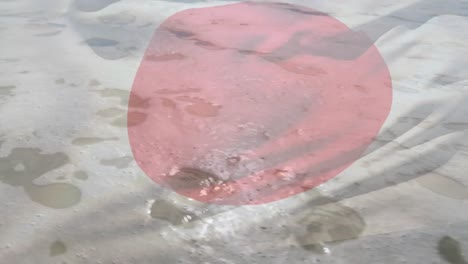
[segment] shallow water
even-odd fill
[[[466,81],[468,61],[468,1],[356,1],[344,4],[336,1],[293,1],[277,5],[275,20],[279,24],[294,17],[334,17],[359,34],[335,34],[320,45],[314,45],[314,35],[300,35],[295,39],[276,39],[258,49],[265,36],[259,36],[239,44],[228,42],[230,35],[259,25],[251,22],[234,24],[217,18],[200,32],[171,30],[179,44],[164,43],[165,50],[146,53],[155,29],[170,16],[184,10],[227,5],[229,1],[177,1],[83,0],[59,1],[3,0],[0,5],[0,193],[0,262],[11,263],[415,263],[468,263],[468,181],[466,177],[468,112]],[[283,62],[286,57],[294,57],[299,46],[309,45],[305,56],[343,62],[361,58],[374,43],[390,71],[392,91],[391,112],[369,146],[326,158],[318,165],[298,170],[297,164],[281,165],[298,157],[323,155],[323,149],[343,135],[359,140],[350,130],[364,120],[371,120],[372,115],[361,110],[375,98],[356,106],[361,118],[321,141],[306,141],[317,129],[287,129],[316,110],[322,101],[317,94],[304,94],[292,89],[306,85],[298,77],[272,82],[284,74],[255,76],[249,63],[234,69],[229,65],[205,65],[179,47],[211,56],[228,53],[236,63],[252,60],[293,76],[308,76],[316,81],[313,88],[327,88],[326,77],[333,73],[318,63],[295,57],[294,62]],[[310,190],[288,198],[259,205],[224,205],[199,202],[170,189],[199,189],[202,194],[216,192],[253,171],[272,169],[272,173],[283,180],[247,192],[246,201],[272,190],[288,190],[291,181],[302,180],[303,189],[311,187],[306,177],[330,171],[351,159],[352,164],[333,178]],[[145,165],[137,159],[127,130],[149,125],[163,114],[151,111],[160,106],[164,115],[170,115],[181,124],[197,123],[170,144],[184,146],[194,131],[211,140],[197,142],[180,151],[161,153],[162,145],[150,140],[142,142],[150,157]],[[210,80],[202,85],[190,81],[192,72],[214,71],[227,83],[242,83],[257,87],[275,89],[288,82],[288,93],[241,95],[246,89],[232,90],[231,97],[220,100],[216,93],[207,97],[206,89],[223,90]],[[175,87],[161,81],[151,83],[151,94],[131,92],[141,61],[153,64],[179,65],[172,79],[187,80],[187,84]],[[210,120],[223,120],[228,110],[251,110],[245,104],[256,100],[259,106],[268,101],[277,115],[260,124],[251,121],[267,112],[260,107],[239,119],[239,127],[213,126]],[[164,173],[174,176],[166,185],[155,183],[142,168],[157,168],[168,159],[179,157],[181,153],[191,153],[189,162],[168,168]],[[286,134],[299,141],[293,147],[279,141],[280,149],[255,159],[249,149],[260,147]],[[213,27],[232,26],[221,39],[203,38]],[[358,95],[367,96],[374,86],[356,85],[351,87]],[[156,124],[148,137],[174,128]],[[206,155],[192,150],[206,148],[206,144],[219,147]],[[380,70],[376,65],[360,78],[369,78]],[[150,80],[163,80],[161,71],[149,75]],[[332,116],[324,114],[320,120],[331,120]]]

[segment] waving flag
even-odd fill
[[[468,1],[421,1],[296,1],[278,2],[103,0],[0,1],[0,120],[0,189],[4,199],[0,209],[0,262],[11,263],[451,263],[467,263],[468,182],[466,178],[468,113],[466,80],[468,61]]]

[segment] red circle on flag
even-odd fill
[[[135,159],[144,172],[159,184],[189,198],[204,202],[223,204],[260,204],[279,200],[308,190],[337,175],[360,157],[379,131],[390,110],[392,98],[391,78],[385,63],[377,49],[365,35],[351,30],[333,17],[315,10],[287,4],[238,3],[214,7],[185,10],[170,17],[159,26],[150,42],[135,79],[129,103],[128,124],[129,139]]]

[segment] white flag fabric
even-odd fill
[[[409,1],[294,1],[274,2],[106,0],[0,0],[0,160],[0,263],[403,263],[468,263],[468,180],[465,175],[468,155],[468,18],[468,1],[413,0]]]

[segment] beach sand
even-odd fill
[[[0,198],[0,263],[264,263],[468,263],[459,255],[468,253],[468,180],[466,173],[468,154],[468,55],[468,1],[329,1],[292,1],[288,3],[310,7],[335,17],[352,29],[365,32],[375,44],[387,64],[393,82],[393,99],[391,111],[375,141],[361,158],[335,178],[310,191],[276,202],[254,206],[214,206],[191,201],[159,186],[149,179],[134,160],[128,137],[126,123],[130,90],[147,45],[154,31],[162,21],[179,11],[235,3],[226,1],[60,0],[1,0],[0,8]]]

